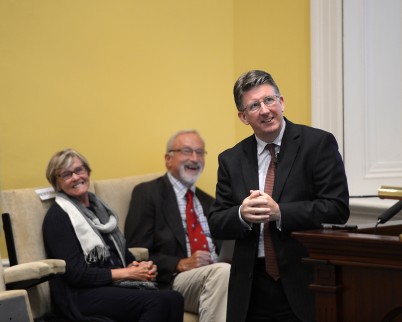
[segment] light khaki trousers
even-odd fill
[[[199,322],[226,322],[227,299],[228,285],[231,264],[223,263],[216,263],[180,273],[176,276],[173,285],[173,289],[180,292],[184,298],[184,310],[190,312],[199,314]]]

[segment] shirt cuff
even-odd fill
[[[279,218],[280,219],[276,220],[276,226],[279,231],[281,231],[281,214],[279,214]]]
[[[248,223],[242,218],[241,213],[241,209],[242,205],[240,205],[238,212],[239,218],[243,226],[246,230],[251,230],[252,228],[252,223]]]

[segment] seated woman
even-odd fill
[[[166,322],[183,322],[183,298],[180,293],[173,291],[147,290],[117,286],[114,282],[124,280],[151,282],[155,280],[157,273],[157,268],[151,261],[137,262],[132,254],[127,250],[125,239],[118,228],[116,215],[99,199],[89,191],[91,169],[86,159],[79,153],[71,149],[66,149],[55,154],[49,162],[46,175],[56,192],[55,202],[48,211],[43,223],[43,236],[48,257],[66,260],[66,273],[51,280],[50,285],[53,302],[64,318],[74,321],[131,322],[139,321]]]

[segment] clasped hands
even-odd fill
[[[127,276],[125,278],[127,279],[143,281],[154,281],[156,280],[157,272],[157,266],[151,261],[145,261],[137,262],[139,261],[134,261],[131,263],[125,268]]]
[[[277,220],[280,218],[280,209],[278,204],[273,200],[271,196],[262,191],[258,190],[250,190],[250,195],[243,200],[240,210],[240,214],[245,221],[251,223],[264,223]]]

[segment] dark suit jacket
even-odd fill
[[[290,234],[295,231],[320,228],[321,223],[345,223],[349,216],[349,199],[347,183],[344,167],[335,138],[332,134],[306,126],[294,124],[288,120],[282,141],[278,160],[272,198],[278,202],[281,212],[281,231],[277,229],[275,221],[270,223],[271,234],[277,255],[282,284],[293,311],[301,320],[310,321],[315,319],[314,297],[308,286],[312,281],[313,274],[311,265],[301,263],[301,258],[308,256],[307,250]],[[209,224],[212,235],[217,239],[236,239],[229,284],[228,307],[228,322],[245,322],[252,286],[252,279],[255,260],[257,255],[260,224],[254,224],[252,230],[246,230],[239,219],[239,207],[251,189],[259,189],[256,139],[253,135],[220,154],[218,159],[219,165],[216,199],[209,216]]]
[[[167,175],[165,175],[152,181],[142,183],[136,186],[133,190],[129,209],[125,224],[125,235],[128,247],[145,247],[149,249],[150,260],[157,264],[158,268],[158,273],[157,280],[160,286],[164,288],[173,281],[176,271],[175,269],[180,259],[188,257],[186,247],[185,234],[179,210],[175,193]],[[204,215],[208,215],[209,210],[214,200],[210,195],[197,188],[195,193],[203,208]]]

